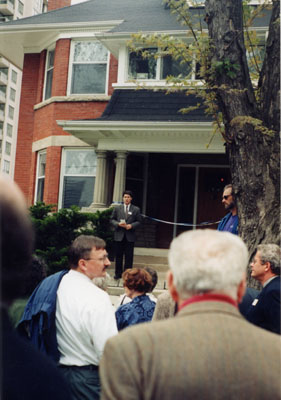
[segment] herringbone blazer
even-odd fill
[[[102,400],[202,400],[273,400],[281,399],[280,370],[280,354],[281,344],[279,335],[261,329],[246,321],[235,307],[230,304],[216,301],[204,301],[188,305],[177,314],[175,318],[143,324],[128,328],[107,342],[100,365],[100,373],[102,385]]]
[[[140,225],[141,221],[140,209],[138,207],[131,204],[129,210],[127,220],[125,216],[124,205],[122,205],[115,207],[112,214],[111,218],[111,222],[115,229],[114,232],[114,241],[122,241],[125,234],[126,238],[129,242],[135,242],[136,237],[135,233],[135,229]],[[121,219],[126,219],[126,223],[132,225],[132,229],[128,230],[118,226]]]

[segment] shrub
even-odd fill
[[[38,203],[30,207],[30,211],[35,230],[35,254],[43,258],[46,262],[48,266],[48,275],[54,273],[67,267],[67,251],[72,241],[81,234],[100,236],[107,244],[107,250],[110,252],[112,248],[113,238],[113,233],[110,224],[110,217],[113,209],[108,209],[104,211],[98,211],[94,213],[85,213],[80,211],[79,207],[73,206],[69,209],[62,209],[53,213],[54,205],[47,205],[43,203]]]

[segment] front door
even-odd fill
[[[216,223],[225,213],[221,200],[223,187],[230,182],[230,171],[228,166],[196,165],[178,165],[176,194],[175,203],[175,215],[174,222],[175,222],[173,235],[174,237],[186,230],[207,227],[213,229],[218,228]]]

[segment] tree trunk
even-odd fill
[[[205,5],[207,23],[211,40],[210,57],[211,66],[216,66],[218,62],[226,62],[233,67],[234,78],[227,75],[227,70],[220,74],[215,71],[209,79],[209,84],[213,85],[220,110],[222,111],[225,128],[226,148],[229,156],[232,181],[237,202],[239,221],[239,234],[248,246],[251,257],[259,243],[279,243],[280,173],[279,165],[280,159],[279,132],[279,104],[280,72],[279,49],[280,42],[279,31],[279,14],[280,8],[279,1],[274,1],[269,33],[267,43],[266,54],[259,82],[260,94],[260,102],[256,101],[253,87],[250,78],[247,64],[243,33],[242,0],[206,0]]]

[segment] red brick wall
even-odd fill
[[[44,196],[44,202],[47,204],[58,204],[59,182],[60,174],[61,152],[61,147],[52,146],[47,148],[46,165],[45,175]]]
[[[32,153],[32,143],[53,135],[62,135],[67,136],[70,135],[57,125],[57,120],[72,120],[95,119],[101,116],[107,104],[107,101],[95,102],[80,101],[70,102],[55,102],[46,105],[34,111],[34,105],[40,103],[43,99],[43,94],[45,71],[46,49],[39,54],[29,54],[25,56],[23,74],[18,133],[18,142],[16,158],[15,175],[15,179],[21,187],[27,198],[29,204],[33,203],[36,175],[37,153]],[[56,43],[56,47],[52,91],[52,96],[65,96],[67,92],[67,86],[69,59],[71,41],[68,39],[61,39]],[[61,153],[61,147],[48,147],[47,152],[44,200],[47,203],[58,203]],[[108,93],[111,95],[113,91],[112,84],[117,82],[117,71],[118,63],[115,57],[111,55],[110,60],[109,83]]]
[[[33,186],[34,188],[32,173],[32,149],[33,135],[34,113],[33,107],[36,102],[37,94],[37,90],[38,74],[40,62],[40,54],[29,54],[24,57],[23,73],[20,104],[19,117],[18,132],[14,179],[20,186],[27,198],[28,203],[31,204],[32,200]]]
[[[61,8],[72,5],[71,4],[71,0],[48,0],[48,6],[47,8],[48,12],[52,10]]]
[[[52,135],[68,135],[62,128],[58,126],[56,120],[73,120],[94,119],[100,117],[108,102],[102,101],[104,102],[56,102],[45,106],[35,111],[34,128],[34,142]]]
[[[54,63],[54,71],[52,89],[52,96],[65,96],[67,93],[67,86],[68,72],[69,60],[70,46],[71,42],[70,39],[62,39],[57,41],[56,45]]]
[[[116,58],[111,54],[110,57],[109,75],[108,90],[108,94],[111,95],[112,95],[114,89],[113,89],[112,85],[113,83],[117,83],[118,65],[118,62]]]
[[[37,90],[36,103],[40,103],[42,101],[43,97],[44,82],[45,74],[45,66],[47,51],[45,50],[41,52],[40,57],[40,62],[38,74],[38,83]]]

